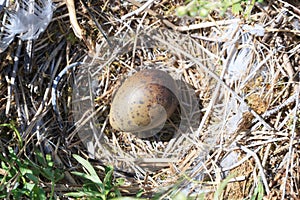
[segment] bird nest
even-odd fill
[[[186,56],[176,52],[176,48],[186,47],[180,51],[186,52],[190,49],[195,49],[196,43],[191,38],[187,39],[178,34],[172,34],[172,31],[155,29],[153,30],[148,30],[132,37],[126,37],[118,40],[114,38],[116,45],[112,47],[107,45],[98,47],[103,51],[98,55],[106,55],[87,59],[79,70],[76,81],[76,89],[73,87],[74,112],[75,120],[80,128],[77,132],[84,142],[85,140],[90,153],[96,158],[112,163],[120,169],[138,173],[140,177],[145,177],[147,173],[154,172],[170,163],[176,163],[182,155],[195,145],[199,148],[208,150],[199,139],[199,135],[195,134],[200,124],[200,99],[197,97],[195,88],[187,83],[184,77],[184,69],[179,62],[189,62],[188,59],[179,61],[179,57],[184,58]],[[156,134],[151,137],[139,137],[140,134],[120,133],[113,130],[108,123],[108,110],[114,93],[122,82],[121,80],[139,70],[147,69],[159,69],[171,74],[176,81],[180,95],[178,95],[179,105],[176,113],[174,113],[162,129],[156,130]],[[86,116],[92,116],[90,120],[86,120]],[[177,47],[173,46],[177,40]],[[149,58],[143,62],[145,56]],[[197,52],[202,52],[198,48]],[[129,96],[131,91],[127,91]],[[135,49],[129,48],[135,46]],[[129,102],[121,102],[125,104]],[[204,78],[204,71],[202,75]]]
[[[53,18],[46,30],[34,44],[33,54],[28,57],[27,45],[13,40],[0,55],[1,80],[0,84],[1,96],[1,123],[15,122],[25,143],[26,151],[21,151],[20,155],[33,156],[29,153],[37,146],[45,153],[52,153],[55,163],[68,169],[77,166],[76,161],[71,158],[71,154],[76,153],[88,159],[96,167],[110,164],[114,166],[116,177],[124,177],[127,183],[121,187],[123,193],[135,194],[142,189],[145,196],[151,197],[154,193],[163,192],[162,198],[171,196],[179,191],[190,195],[205,194],[207,198],[221,194],[228,199],[242,199],[259,194],[258,188],[263,188],[262,194],[269,199],[276,197],[289,198],[299,198],[300,179],[299,152],[300,107],[299,100],[299,54],[300,16],[299,3],[290,1],[266,2],[254,5],[253,14],[248,18],[227,14],[220,19],[217,11],[211,13],[210,18],[179,17],[167,13],[176,5],[171,2],[153,3],[154,8],[147,9],[134,0],[129,3],[92,1],[87,6],[82,0],[76,4],[77,19],[71,6],[57,1]],[[181,92],[179,98],[180,105],[177,110],[154,136],[141,139],[138,134],[116,131],[109,124],[109,111],[114,94],[126,78],[143,69],[159,69],[167,72],[174,78]],[[13,146],[18,152],[18,144],[9,137],[10,130],[3,128],[0,133],[1,150],[7,151],[4,146]],[[80,181],[73,177],[65,170],[66,177],[63,184],[77,185]],[[19,61],[13,58],[18,53]]]

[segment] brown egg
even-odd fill
[[[177,95],[177,87],[174,79],[167,73],[163,71],[155,69],[146,69],[136,73],[124,81],[124,82],[116,93],[111,105],[110,116],[110,123],[113,128],[120,131],[131,132],[136,133],[146,131],[163,126],[168,117],[170,117],[175,110],[178,104]]]

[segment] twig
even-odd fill
[[[224,171],[228,171],[233,169],[239,166],[248,160],[250,160],[248,159],[252,156],[249,154],[247,154],[247,155],[237,162],[232,165],[228,167],[222,168],[223,173]],[[256,153],[263,147],[261,146],[260,146],[256,149],[255,149],[254,153]]]
[[[260,171],[260,175],[262,179],[265,189],[267,194],[271,193],[270,192],[269,186],[265,175],[264,172],[264,170],[260,160],[256,153],[252,151],[246,147],[244,146],[239,147],[248,154],[250,154],[255,160],[258,167]]]
[[[274,108],[265,112],[262,116],[262,117],[267,118],[271,116],[271,115],[276,113],[280,111],[283,108],[292,103],[296,100],[297,94],[295,94],[291,96],[282,103]]]
[[[180,53],[190,59],[196,64],[200,67],[207,73],[217,81],[233,95],[238,101],[246,106],[247,110],[249,110],[253,116],[255,116],[268,130],[272,130],[273,129],[263,118],[247,105],[241,97],[234,91],[223,81],[221,80],[219,76],[205,66],[196,58],[190,54],[186,52],[180,48],[176,47],[175,44],[171,45],[166,41],[162,39],[157,36],[153,36],[154,39],[158,40],[158,41],[179,53]],[[199,128],[196,133],[197,134],[199,134],[200,130]]]
[[[299,102],[300,87],[298,87],[296,93],[296,104],[293,111],[293,123],[292,127],[290,140],[289,147],[288,155],[287,157],[288,161],[286,164],[286,170],[285,177],[283,181],[282,194],[282,198],[280,199],[284,200],[285,198],[286,189],[287,181],[290,171],[293,171],[289,169],[292,164],[291,165],[292,155],[293,147],[293,143],[295,139],[296,133],[296,126],[298,118],[297,115],[298,108]]]
[[[14,58],[14,64],[12,73],[10,81],[8,83],[8,96],[7,101],[6,110],[5,114],[8,115],[9,113],[11,103],[12,99],[12,90],[15,89],[15,85],[16,75],[18,70],[19,58],[21,51],[22,46],[22,42],[20,38],[18,41],[18,46],[16,52],[16,54]]]
[[[29,135],[30,132],[31,134],[33,127],[34,129],[35,123],[36,125],[35,121],[39,121],[47,112],[42,112],[45,107],[45,105],[49,105],[50,101],[48,100],[48,96],[51,89],[52,83],[52,82],[54,79],[54,77],[62,59],[62,52],[58,59],[56,63],[55,64],[53,60],[52,64],[53,66],[55,65],[53,72],[52,70],[52,75],[49,83],[48,84],[46,89],[45,90],[42,102],[41,102],[39,107],[36,112],[25,132],[25,135]]]
[[[78,23],[76,16],[74,0],[65,0],[65,2],[67,6],[69,14],[69,16],[72,28],[74,32],[74,33],[80,40],[83,39],[83,32]]]
[[[29,112],[27,102],[27,97],[28,97],[25,93],[23,85],[24,84],[20,84],[21,93],[24,104],[23,106],[24,112],[23,110],[24,114],[24,117],[23,115],[24,121],[23,119],[24,123],[21,123],[21,130],[24,131],[25,131],[25,124],[28,123],[29,119],[28,121],[30,114],[29,116]],[[18,76],[18,79],[20,83],[24,82],[23,81],[22,76]]]
[[[58,121],[59,125],[60,128],[63,129],[63,125],[62,120],[57,104],[57,98],[56,100],[57,92],[57,86],[60,81],[61,77],[65,75],[67,72],[69,70],[83,64],[83,62],[75,62],[70,65],[65,67],[58,75],[54,80],[53,82],[51,95],[52,97],[52,103],[53,109]]]
[[[224,25],[228,25],[233,23],[237,23],[241,21],[240,19],[221,20],[220,21],[208,22],[203,22],[198,24],[194,24],[187,26],[177,26],[172,23],[166,19],[162,16],[146,7],[147,10],[149,14],[158,18],[168,27],[173,29],[174,30],[183,32],[186,31],[205,28],[211,27]],[[135,0],[127,0],[131,3],[136,6],[140,7],[144,6]]]
[[[273,34],[275,32],[285,32],[292,33],[299,36],[300,35],[300,31],[298,30],[288,30],[284,29],[270,28],[266,28],[265,31],[267,32],[271,32]]]
[[[31,87],[33,87],[34,82],[37,81],[38,78],[40,74],[47,70],[50,65],[51,61],[56,58],[54,57],[59,53],[57,52],[61,51],[63,46],[65,45],[66,41],[64,40],[60,41],[59,42],[56,46],[55,49],[51,51],[51,53],[48,58],[42,66],[40,67],[39,68],[36,72],[34,76],[29,85]],[[50,69],[50,74],[54,74],[55,76],[55,73],[53,69],[54,68]]]
[[[33,40],[31,39],[26,42],[26,54],[24,55],[25,65],[25,71],[27,72],[31,72],[31,67],[33,55],[34,51],[33,53]],[[35,6],[35,0],[29,0],[28,5],[28,14],[34,14]]]
[[[137,44],[138,39],[140,30],[142,27],[142,22],[146,19],[144,18],[148,15],[145,13],[142,18],[137,27],[136,32],[136,37],[134,39],[132,53],[133,56],[132,57],[131,67],[133,70],[134,66],[135,60]]]
[[[128,14],[122,16],[121,19],[121,20],[125,20],[125,19],[134,15],[138,15],[140,13],[144,10],[148,8],[155,0],[148,0],[148,1],[137,9],[129,13],[126,13]]]
[[[282,49],[280,48],[276,48],[278,49],[274,49],[263,61],[259,63],[256,67],[243,81],[241,85],[241,89],[244,88],[249,80],[254,77],[257,72],[261,67],[265,65],[268,60],[270,60],[273,55],[276,55],[274,54]]]
[[[105,32],[92,12],[88,5],[84,2],[86,1],[81,0],[80,1],[87,10],[91,17],[93,21],[103,36],[107,42],[110,47],[112,47],[112,44]]]
[[[222,20],[211,22],[203,22],[198,24],[194,24],[187,26],[177,26],[176,25],[175,30],[183,32],[183,31],[187,31],[206,28],[217,26],[229,25],[230,24],[238,23],[242,20],[238,19],[231,19],[229,20]]]
[[[290,7],[296,12],[298,13],[296,14],[300,14],[300,9],[295,6],[292,5],[286,1],[280,0],[278,1],[282,3],[283,3],[285,7]]]

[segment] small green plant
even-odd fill
[[[263,184],[261,180],[261,178],[259,178],[258,181],[257,185],[252,196],[250,200],[262,200],[264,196],[264,188]]]
[[[119,189],[118,188],[119,186],[124,184],[124,179],[120,178],[115,180],[113,180],[113,167],[108,165],[105,169],[105,174],[106,174],[103,181],[102,182],[92,165],[86,160],[81,157],[77,155],[73,155],[73,156],[78,162],[82,164],[86,173],[78,172],[76,171],[71,173],[78,176],[86,180],[81,190],[76,192],[71,192],[64,195],[72,197],[80,198],[84,197],[90,199],[101,199],[103,200],[110,199],[118,197],[121,197],[121,193]]]
[[[234,176],[235,178],[235,174],[231,174],[225,178],[220,184],[214,194],[214,200],[224,199],[223,198],[223,193],[229,182]]]
[[[194,0],[190,0],[188,4],[184,6],[180,6],[176,9],[176,13],[178,16],[182,16],[186,15],[194,17],[196,16],[207,17],[209,13],[213,11],[214,10],[220,10],[220,15],[224,15],[228,8],[231,8],[233,14],[239,14],[244,11],[244,15],[247,17],[249,16],[252,9],[256,1],[257,2],[263,2],[263,0],[222,0],[216,1]],[[243,5],[247,5],[245,10],[243,10]]]
[[[22,148],[23,146],[23,141],[19,132],[14,124],[14,122],[12,121],[8,124],[9,123],[1,124],[0,123],[0,127],[6,127],[12,130],[13,131],[15,136],[13,137],[16,137],[19,144],[19,148]]]
[[[52,199],[54,193],[54,189],[55,183],[63,178],[63,175],[59,169],[54,169],[54,164],[49,154],[44,157],[42,153],[38,151],[35,152],[35,156],[37,159],[37,163],[32,162],[29,158],[24,159],[20,158],[14,151],[12,147],[8,147],[8,155],[6,156],[0,153],[0,160],[1,164],[0,169],[0,199],[21,199],[25,198],[36,199]],[[41,187],[42,180],[49,182],[51,182],[51,191],[48,198],[42,186]]]

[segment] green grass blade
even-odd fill
[[[76,192],[71,192],[64,194],[67,196],[80,198],[81,197],[95,197],[95,198],[97,197],[104,200],[106,199],[105,196],[105,195],[100,194],[100,193],[88,191],[80,191]]]
[[[78,155],[76,155],[74,154],[73,156],[79,163],[83,165],[84,168],[88,171],[89,175],[83,175],[83,173],[73,173],[79,175],[90,180],[99,185],[103,185],[102,181],[101,181],[93,167],[89,162]]]
[[[217,200],[222,199],[222,194],[225,188],[229,182],[235,175],[236,174],[232,174],[230,175],[223,180],[217,189],[217,190],[214,195],[214,200]]]
[[[20,148],[24,147],[23,146],[23,141],[19,131],[17,129],[13,124],[9,124],[5,123],[7,124],[0,124],[0,127],[7,127],[13,130],[17,137],[19,144]]]

